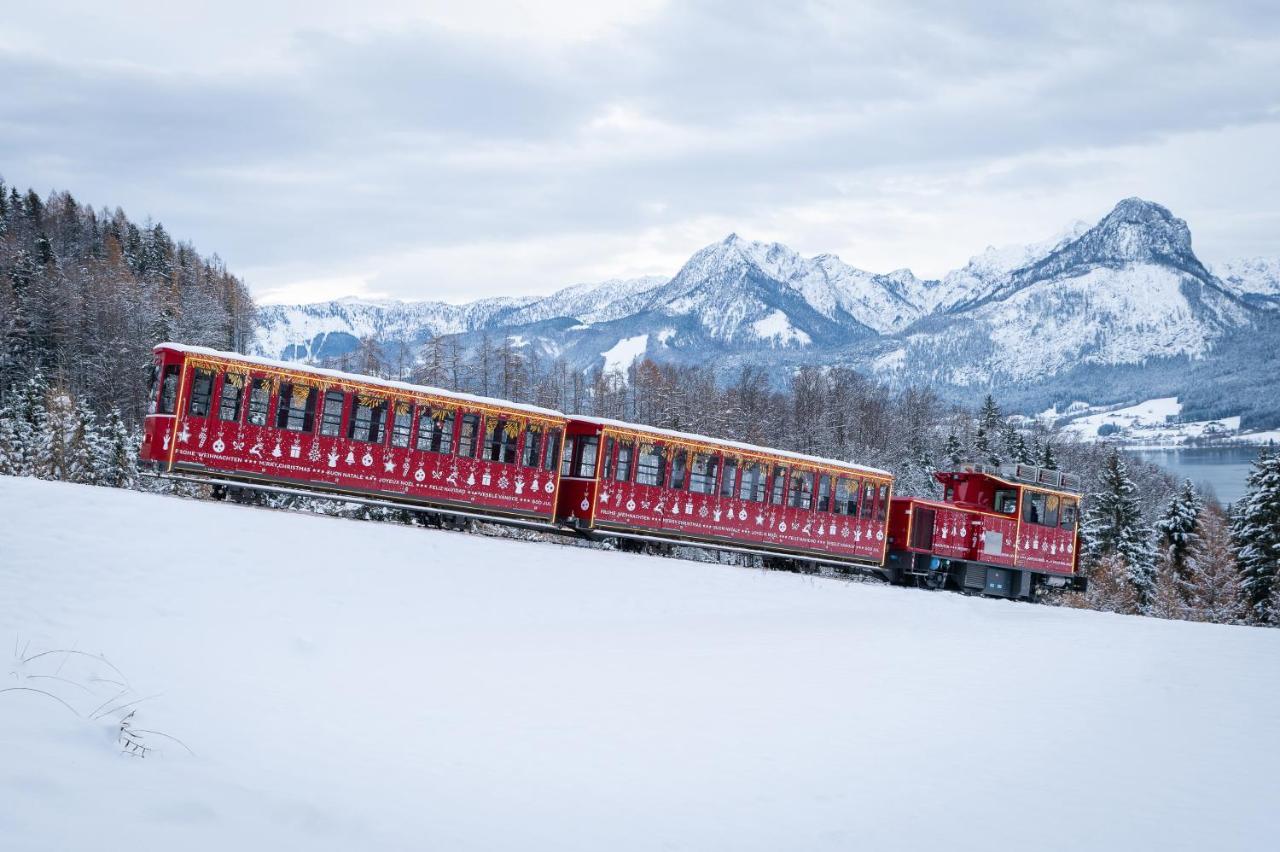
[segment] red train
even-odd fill
[[[689,544],[759,554],[776,567],[839,566],[871,571],[893,581],[1031,599],[1042,585],[1079,585],[1076,551],[1079,496],[1071,477],[1032,468],[993,471],[974,466],[937,475],[946,492],[942,500],[892,496],[892,474],[875,468],[606,419],[568,415],[549,409],[167,342],[155,348],[152,397],[140,457],[166,476],[197,479],[223,491],[232,488],[338,494],[347,499],[412,507],[444,522],[473,517],[617,541],[624,546]]]

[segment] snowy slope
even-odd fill
[[[10,654],[4,686],[48,689],[84,714],[112,695],[105,664],[70,654],[19,661],[51,648],[106,654],[140,699],[132,725],[181,738],[196,754],[151,734],[160,751],[143,761],[120,756],[110,718],[89,722],[35,692],[0,692],[0,832],[4,848],[32,852],[69,849],[564,850],[1273,849],[1279,751],[1280,631],[1187,624],[1047,608],[552,545],[505,541],[28,480],[0,479],[0,622]]]

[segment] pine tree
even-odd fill
[[[1240,503],[1233,530],[1242,580],[1242,589],[1251,619],[1259,624],[1280,624],[1280,611],[1275,610],[1277,578],[1280,573],[1280,456],[1267,447],[1261,452],[1248,477],[1248,491]]]
[[[102,467],[103,450],[96,416],[85,400],[81,397],[75,404],[71,433],[67,441],[67,470],[66,477],[68,481],[86,484],[100,484],[104,471]]]
[[[1199,519],[1203,508],[1203,503],[1191,481],[1186,479],[1170,501],[1161,520],[1157,522],[1156,528],[1169,565],[1177,574],[1181,574],[1185,563],[1187,552],[1198,538]]]
[[[1127,581],[1133,588],[1139,611],[1147,611],[1155,589],[1155,556],[1151,541],[1151,530],[1143,523],[1136,488],[1118,451],[1113,449],[1107,458],[1099,475],[1097,492],[1091,495],[1084,531],[1092,561],[1097,562],[1113,556],[1124,565]]]
[[[1009,462],[1017,464],[1034,464],[1034,459],[1028,452],[1024,438],[1011,421],[1005,421],[1001,429],[1001,439],[1005,456]]]
[[[1058,470],[1058,462],[1051,443],[1046,441],[1043,448],[1043,452],[1040,461],[1040,466],[1045,469],[1050,470]]]
[[[983,463],[997,467],[1002,464],[1002,458],[993,448],[985,425],[979,425],[975,431],[974,444],[974,456]]]
[[[948,436],[943,453],[952,466],[958,467],[962,463],[964,453],[963,448],[958,438],[953,431]]]
[[[981,410],[979,414],[979,424],[985,431],[986,435],[992,435],[1000,425],[1002,420],[1001,412],[992,395],[988,394],[985,399]]]
[[[128,430],[118,409],[112,409],[100,436],[98,464],[100,484],[112,487],[131,488],[137,484],[137,453],[135,440]]]
[[[32,476],[37,474],[37,460],[40,441],[45,432],[46,423],[45,398],[47,389],[42,376],[37,370],[11,395],[4,409],[0,410],[0,473],[18,476]]]

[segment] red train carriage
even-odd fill
[[[567,419],[559,412],[502,401],[205,349],[167,343],[155,347],[153,413],[147,417],[140,456],[169,473],[185,473],[252,483],[290,484],[356,496],[386,498],[549,522],[554,521],[558,482],[557,468]]]
[[[570,417],[562,464],[558,519],[577,528],[612,535],[693,542],[770,552],[808,562],[881,564],[884,558],[892,477],[885,471],[787,452],[598,418]]]
[[[1078,570],[1079,482],[1070,475],[1025,465],[1011,465],[995,469],[969,464],[960,470],[935,474],[945,491],[941,501],[914,497],[894,498],[890,512],[888,570],[897,581],[916,580],[931,586],[948,586],[962,590],[1006,597],[1033,598],[1040,584],[1082,586]]]

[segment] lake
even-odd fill
[[[1161,466],[1179,479],[1189,478],[1195,483],[1211,490],[1222,503],[1235,502],[1245,494],[1247,477],[1252,464],[1262,448],[1258,446],[1231,446],[1227,447],[1197,447],[1177,449],[1128,449],[1134,455]]]

